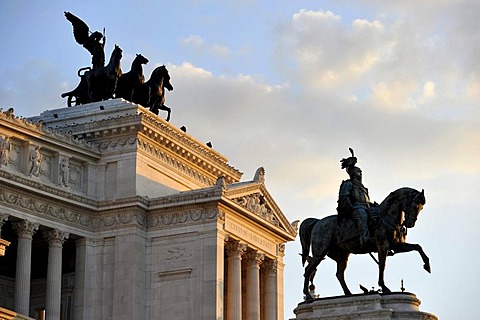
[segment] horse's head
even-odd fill
[[[112,53],[112,57],[110,58],[114,58],[113,59],[118,61],[122,58],[122,54],[123,52],[121,48],[117,45],[115,43],[115,47]]]
[[[150,61],[149,60],[140,54],[136,54],[136,58],[134,59],[134,63],[142,64],[146,64]]]
[[[410,198],[408,205],[407,203],[407,207],[404,211],[405,217],[404,225],[408,228],[411,228],[415,226],[415,223],[421,210],[423,209],[423,205],[427,202],[426,201],[424,193],[424,192],[423,188],[421,192],[415,191],[414,195]]]
[[[170,78],[169,73],[165,65],[161,65],[163,66],[159,67],[162,75],[164,76],[163,87],[169,89],[167,90],[171,91],[173,90],[173,86],[170,82]]]

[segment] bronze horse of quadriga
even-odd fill
[[[79,85],[72,91],[61,94],[62,98],[68,97],[67,103],[68,107],[83,104],[105,100],[112,98],[116,88],[117,82],[121,74],[120,61],[122,57],[122,51],[119,46],[115,45],[108,65],[104,67],[92,69],[89,67],[81,68],[78,72],[80,79]],[[81,74],[82,70],[86,73]]]
[[[140,104],[145,107],[157,115],[159,114],[159,110],[167,111],[166,121],[170,121],[171,109],[165,105],[165,88],[172,92],[173,87],[170,81],[170,77],[167,68],[163,65],[153,69],[150,79],[134,91],[133,98],[133,102]]]
[[[115,98],[121,98],[133,102],[133,95],[135,90],[146,81],[143,73],[143,69],[142,65],[146,64],[150,61],[140,54],[137,54],[135,58],[132,63],[130,71],[122,74],[118,80],[117,85],[115,92]]]
[[[359,234],[355,223],[351,218],[334,215],[326,217],[322,219],[308,218],[301,223],[299,232],[302,249],[302,265],[308,260],[304,275],[304,285],[303,290],[307,303],[314,300],[308,289],[309,284],[320,262],[327,256],[337,262],[336,276],[340,283],[345,295],[352,295],[346,284],[344,275],[350,253],[363,254],[373,252],[378,252],[379,275],[378,283],[383,293],[391,292],[385,284],[384,279],[384,273],[387,255],[405,252],[418,251],[424,263],[424,269],[430,273],[430,266],[429,259],[419,244],[411,244],[405,242],[407,228],[413,228],[425,201],[424,190],[420,192],[411,188],[402,188],[392,192],[378,207],[373,208],[369,220],[369,226],[371,239],[361,246],[358,238]],[[309,256],[311,247],[312,257]]]

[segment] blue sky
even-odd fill
[[[431,259],[432,275],[423,272],[421,258],[415,252],[394,256],[387,261],[386,280],[391,289],[398,290],[402,278],[408,291],[415,292],[422,301],[421,309],[435,313],[442,319],[476,319],[477,313],[471,306],[480,283],[478,227],[480,222],[478,198],[480,145],[479,113],[480,93],[480,35],[480,4],[476,1],[427,0],[421,1],[340,0],[336,1],[123,1],[82,2],[50,1],[4,1],[0,1],[0,108],[14,107],[16,115],[33,116],[45,110],[66,106],[59,94],[72,89],[78,84],[77,69],[90,65],[90,54],[74,41],[71,28],[62,11],[70,11],[84,20],[92,30],[106,29],[108,58],[115,43],[123,49],[122,69],[127,72],[136,53],[140,53],[151,61],[144,69],[147,79],[156,65],[167,64],[175,90],[167,93],[167,103],[172,109],[172,125],[188,127],[188,133],[203,141],[212,141],[215,149],[230,159],[230,163],[244,173],[244,180],[250,180],[258,167],[265,166],[267,186],[288,219],[321,218],[335,212],[338,187],[347,174],[340,169],[339,160],[348,155],[348,147],[354,148],[372,199],[380,203],[392,190],[405,186],[426,190],[427,203],[415,227],[408,234],[407,241],[421,244]],[[287,245],[285,277],[286,281],[286,316],[292,318],[292,309],[301,301],[302,271],[299,255],[300,245],[298,241]],[[367,287],[376,286],[377,265],[367,256],[351,256],[346,281],[354,292],[360,283]],[[336,280],[334,262],[326,260],[320,266],[315,281],[322,297],[343,293]]]

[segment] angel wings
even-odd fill
[[[68,21],[70,21],[73,27],[73,32],[75,40],[92,54],[92,65],[94,69],[104,67],[105,63],[105,57],[104,48],[106,40],[105,35],[97,31],[92,33],[90,32],[89,28],[86,23],[76,16],[69,12],[65,12],[65,16]]]

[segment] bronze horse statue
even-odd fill
[[[139,86],[145,82],[145,78],[143,73],[143,69],[142,65],[146,64],[150,61],[140,54],[137,54],[135,58],[132,63],[130,71],[122,74],[118,81],[115,93],[115,98],[122,98],[129,101],[132,101],[134,90]]]
[[[299,232],[302,249],[302,265],[308,260],[304,275],[304,286],[303,290],[307,302],[312,302],[314,299],[309,292],[308,287],[320,262],[327,256],[337,262],[336,276],[340,283],[345,295],[352,295],[345,282],[344,275],[350,253],[361,254],[378,252],[379,277],[378,283],[383,293],[391,292],[384,282],[384,272],[387,255],[415,250],[419,253],[424,263],[424,269],[430,273],[430,266],[429,259],[419,244],[410,244],[405,242],[407,228],[414,227],[418,216],[425,202],[424,190],[420,192],[411,188],[402,188],[390,193],[381,204],[370,209],[369,227],[371,239],[361,246],[358,237],[358,229],[353,219],[339,215],[328,216],[322,219],[308,218],[301,223]],[[308,256],[311,248],[312,257]]]
[[[171,109],[165,105],[165,88],[172,92],[173,87],[170,81],[170,77],[168,71],[164,65],[162,65],[154,69],[149,80],[143,85],[141,85],[139,89],[134,91],[133,98],[133,102],[140,104],[145,107],[157,115],[159,114],[159,110],[167,111],[167,116],[165,120],[170,121]]]
[[[112,52],[110,60],[107,66],[99,68],[92,69],[89,67],[82,68],[77,72],[81,79],[79,85],[72,91],[61,94],[62,98],[68,97],[67,103],[69,108],[74,104],[76,105],[105,100],[112,98],[116,88],[118,79],[121,75],[120,61],[122,57],[122,50],[116,44],[114,49]],[[85,70],[87,70],[82,76],[81,72]]]

